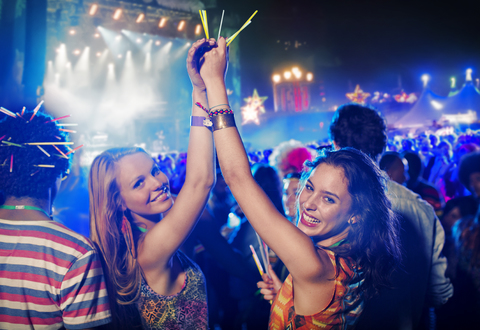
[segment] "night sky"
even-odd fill
[[[460,86],[463,82],[465,70],[470,67],[474,70],[473,75],[475,79],[480,69],[480,1],[466,0],[448,2],[430,1],[378,1],[350,0],[344,1],[284,0],[245,0],[241,1],[217,0],[217,9],[238,14],[242,24],[256,9],[260,10],[251,23],[241,34],[242,96],[248,96],[256,87],[260,94],[268,95],[272,93],[271,75],[285,66],[297,64],[314,73],[316,81],[323,81],[328,97],[342,100],[342,96],[359,84],[364,91],[373,92],[378,90],[391,93],[399,91],[399,85],[408,93],[422,90],[421,74],[428,73],[432,78],[430,85],[433,91],[441,95],[448,94],[450,77],[455,76]],[[301,45],[297,48],[293,47],[296,42]]]

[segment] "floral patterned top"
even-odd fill
[[[283,284],[274,301],[271,308],[269,326],[269,330],[281,330],[286,329],[290,330],[341,329],[346,329],[353,328],[360,315],[363,310],[363,296],[360,287],[363,282],[363,276],[353,268],[351,260],[347,260],[339,258],[340,265],[337,266],[335,255],[333,251],[325,249],[328,254],[333,265],[336,270],[334,291],[330,303],[321,311],[315,314],[306,316],[296,314],[294,306],[294,294],[292,278],[290,274]]]
[[[179,250],[176,255],[186,273],[184,285],[180,291],[176,294],[168,296],[164,296],[157,293],[150,288],[144,279],[142,279],[141,290],[141,296],[137,304],[142,319],[143,329],[154,330],[158,329],[179,330],[187,330],[208,329],[207,295],[204,275],[198,266]]]

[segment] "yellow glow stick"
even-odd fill
[[[209,35],[208,30],[209,30],[208,25],[207,14],[206,10],[203,11],[204,14],[204,18],[206,27],[206,31],[207,39],[209,39]]]
[[[206,39],[209,39],[208,27],[206,19],[206,11],[204,10],[199,10],[200,15],[202,22],[202,23],[206,37]]]
[[[251,249],[254,260],[259,271],[262,277],[264,272],[257,255],[252,245],[250,245],[250,249]]]
[[[233,35],[229,38],[228,37],[226,46],[230,46],[228,45],[237,37],[239,33],[251,23],[251,21],[248,22],[248,23],[241,28]]]
[[[49,168],[53,168],[55,167],[54,165],[42,164],[37,164],[39,165],[34,165],[32,166],[39,167]]]

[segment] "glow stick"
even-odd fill
[[[205,20],[207,18],[204,18],[203,13],[206,11],[202,10],[199,10],[200,15],[202,22],[202,23],[206,37],[206,39],[209,39],[208,28],[206,25]]]
[[[55,166],[56,165],[43,164],[40,164],[36,165],[32,165],[36,167],[50,168],[54,168]]]
[[[23,146],[18,144],[6,141],[0,141],[4,144],[11,145],[11,146],[22,147],[23,149]]]
[[[250,20],[246,25],[245,25],[238,31],[228,39],[226,47],[227,45],[228,47],[230,43],[237,37],[240,32],[248,26],[251,22]]]
[[[5,114],[10,116],[14,118],[16,118],[16,114],[12,112],[5,108],[1,107],[0,108],[0,112],[6,113]]]
[[[17,116],[25,120],[26,121],[22,115],[17,112],[16,115]]]
[[[84,146],[82,145],[84,144],[81,145],[77,147],[72,150],[71,150],[67,153],[65,154],[68,155],[71,153],[75,153],[74,152]]]
[[[50,154],[43,149],[43,148],[38,145],[36,146],[45,154],[49,157],[50,157]]]
[[[25,111],[26,107],[24,106],[22,109],[21,115],[23,116],[23,115]]]
[[[267,271],[267,272],[269,275],[268,271],[270,264],[269,253],[269,249],[265,242],[263,242],[264,250],[266,254],[267,266],[266,265]]]
[[[57,126],[62,127],[73,126],[77,126],[79,125],[75,123],[59,124],[57,122]]]
[[[73,142],[33,142],[29,143],[23,143],[26,145],[72,145],[75,143]]]
[[[0,141],[4,139],[6,136],[7,135],[2,135],[4,136],[0,137]]]
[[[259,244],[259,248],[261,253],[263,263],[268,275],[268,267],[267,262],[265,258],[265,253],[264,248],[262,242],[263,244],[263,242],[257,232],[256,235]]]
[[[261,265],[257,255],[252,245],[250,245],[250,249],[251,249],[254,260],[259,271],[261,276],[263,276],[263,269]]]
[[[11,154],[10,165],[10,174],[12,172],[13,168],[13,154]]]
[[[59,131],[61,131],[71,133],[78,133],[76,131],[67,129],[59,129]]]
[[[66,116],[59,117],[46,122],[46,123],[50,122],[54,122],[62,119],[70,117],[72,115],[64,115]]]
[[[208,25],[207,14],[206,10],[203,11],[204,15],[204,19],[205,21],[206,31],[207,39],[209,39],[209,35],[208,30],[209,30]]]
[[[41,106],[44,102],[43,100],[41,101],[40,102],[33,111],[33,113],[30,119],[28,120],[30,121],[32,120],[40,108]]]
[[[69,158],[55,145],[52,146],[61,154],[61,155],[67,159]]]
[[[221,32],[222,26],[224,15],[225,10],[222,10],[222,14],[221,19],[219,30],[217,40],[220,38],[220,34]]]
[[[41,170],[38,170],[33,173],[30,175],[32,176],[39,172]]]

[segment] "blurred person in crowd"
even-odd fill
[[[456,221],[452,229],[452,234],[456,250],[455,257],[451,263],[453,268],[455,291],[454,300],[447,310],[440,320],[444,321],[445,327],[440,323],[442,329],[453,328],[463,329],[476,327],[478,323],[478,313],[480,307],[480,213],[478,209],[474,215],[468,215]],[[480,194],[480,151],[476,151],[465,155],[461,158],[459,166],[459,177],[461,182],[471,192],[473,197],[478,201]]]
[[[188,52],[187,70],[193,86],[192,99],[192,114],[188,150],[189,160],[186,165],[186,176],[182,188],[173,204],[168,178],[160,170],[152,158],[142,148],[116,148],[107,150],[95,158],[91,167],[89,178],[91,237],[101,251],[109,281],[109,290],[116,329],[132,329],[138,326],[147,329],[208,329],[207,297],[204,277],[199,267],[183,253],[179,249],[195,225],[204,208],[215,181],[215,171],[212,132],[202,124],[208,115],[194,103],[199,102],[207,107],[206,87],[200,75],[200,59],[204,51],[215,44],[214,40],[201,39],[193,44]]]
[[[388,283],[389,275],[399,256],[399,249],[396,239],[396,219],[391,212],[382,182],[383,178],[377,166],[366,155],[352,148],[335,151],[325,151],[315,161],[307,162],[309,169],[302,184],[299,202],[301,216],[296,227],[278,211],[265,193],[253,179],[243,144],[234,123],[233,113],[212,116],[215,144],[219,161],[224,177],[243,212],[256,231],[272,250],[282,259],[289,270],[290,274],[273,301],[269,325],[271,329],[299,328],[320,329],[326,326],[343,328],[354,325],[362,309],[364,297],[369,297]],[[223,73],[227,64],[225,40],[220,37],[218,47],[205,54],[204,65],[213,69],[201,75],[206,84],[208,97],[213,104],[224,104],[228,102]],[[264,297],[269,300],[273,289],[272,281],[275,277],[273,270],[269,267],[270,279],[266,273],[259,285],[263,286],[262,293],[271,292]]]
[[[419,327],[424,327],[430,311],[428,307],[438,307],[444,304],[453,294],[453,288],[449,279],[445,277],[447,262],[445,257],[441,253],[444,243],[444,231],[432,207],[415,193],[391,180],[387,180],[388,197],[392,203],[392,209],[402,218],[400,236],[402,244],[403,256],[402,269],[396,271],[393,276],[392,290],[386,290],[366,304],[363,315],[358,324],[358,329],[415,329]],[[338,108],[332,120],[330,127],[330,136],[336,148],[353,147],[369,155],[373,160],[377,160],[385,148],[387,139],[386,124],[384,120],[375,109],[355,104],[347,104]]]
[[[307,148],[300,142],[292,139],[281,143],[276,147],[274,148],[272,153],[269,158],[269,162],[272,167],[276,168],[278,175],[282,178],[289,173],[295,172],[299,173],[302,172],[305,161],[313,159],[312,151]]]
[[[394,181],[401,185],[407,181],[407,177],[405,171],[405,166],[403,161],[399,153],[395,152],[386,152],[382,154],[379,164],[379,167],[388,174],[389,178]]]
[[[296,201],[298,194],[300,182],[301,174],[297,172],[293,172],[286,175],[283,179],[282,198],[283,208],[285,211],[285,215],[292,223],[296,224]]]
[[[423,169],[423,165],[420,158],[417,153],[411,152],[407,152],[402,155],[408,163],[408,172],[409,178],[407,182],[407,188],[420,195],[422,199],[428,202],[434,209],[437,216],[441,216],[444,204],[443,198],[437,188],[423,179],[422,174]]]
[[[459,167],[460,159],[465,155],[472,152],[480,150],[480,146],[472,143],[467,143],[465,144],[457,144],[457,145],[453,153],[453,160],[445,171],[444,175],[435,182],[436,187],[438,187],[444,198],[447,201],[452,198],[470,195],[470,193],[466,187],[460,182],[459,175]]]
[[[70,163],[67,147],[68,137],[50,116],[39,112],[23,111],[16,115],[8,116],[0,122],[1,141],[0,158],[3,163],[0,167],[0,186],[6,198],[0,208],[0,329],[88,329],[103,326],[112,321],[105,281],[99,256],[90,240],[59,223],[52,220],[52,207],[62,179],[67,176]],[[30,143],[46,143],[43,145],[30,145]]]

